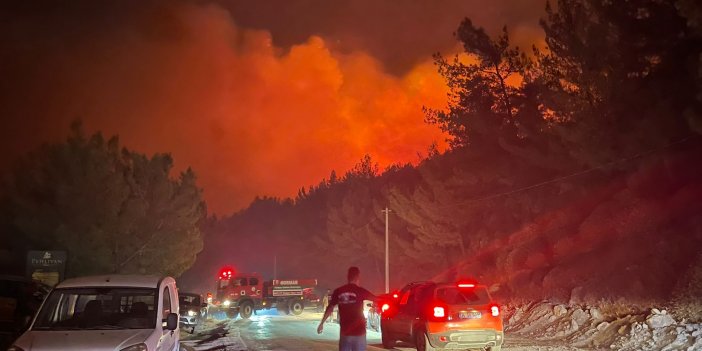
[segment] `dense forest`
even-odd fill
[[[27,250],[62,250],[67,252],[66,275],[70,277],[85,275],[114,273],[131,274],[164,274],[178,276],[192,265],[203,245],[200,225],[206,217],[206,208],[201,196],[202,190],[197,187],[195,174],[190,168],[173,176],[173,158],[168,154],[156,154],[150,157],[121,146],[117,136],[106,139],[99,133],[86,135],[79,121],[71,125],[71,132],[64,142],[47,144],[22,157],[11,171],[3,175],[0,185],[0,233],[4,233],[0,245],[0,272],[23,275]]]
[[[547,6],[541,24],[545,34],[545,48],[517,48],[510,43],[509,28],[493,37],[466,18],[454,33],[466,52],[455,57],[435,56],[436,66],[450,89],[448,106],[441,110],[426,110],[426,122],[435,124],[450,135],[450,149],[441,153],[431,146],[418,165],[396,165],[380,170],[370,156],[362,159],[355,168],[339,176],[335,172],[315,186],[302,188],[294,199],[258,198],[246,209],[227,217],[209,219],[203,226],[205,245],[194,266],[181,277],[191,288],[208,289],[222,263],[272,276],[275,262],[277,277],[318,277],[326,287],[342,283],[346,266],[359,265],[363,271],[362,283],[379,292],[384,284],[384,207],[389,207],[391,287],[398,288],[410,280],[474,277],[486,283],[502,296],[516,298],[545,297],[575,301],[625,298],[643,302],[663,299],[692,300],[702,292],[702,121],[702,9],[695,0],[562,0]]]

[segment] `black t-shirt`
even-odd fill
[[[338,305],[340,324],[340,334],[344,336],[354,336],[365,335],[366,331],[366,322],[363,313],[363,306],[364,300],[370,300],[374,301],[377,298],[367,290],[354,284],[349,283],[334,290],[330,303],[330,306]]]

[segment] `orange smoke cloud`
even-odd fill
[[[53,51],[36,78],[42,79],[46,93],[40,109],[32,113],[51,115],[58,127],[43,132],[53,139],[66,130],[70,120],[80,116],[89,130],[100,130],[107,134],[119,134],[124,145],[141,152],[172,152],[179,170],[190,165],[196,170],[210,209],[218,213],[227,213],[245,206],[255,195],[292,196],[302,186],[314,184],[334,170],[342,173],[368,153],[383,167],[395,162],[411,162],[434,141],[443,146],[445,137],[438,129],[423,122],[422,106],[441,107],[445,105],[446,86],[429,59],[401,77],[388,74],[377,60],[363,52],[341,54],[333,52],[322,38],[314,36],[287,51],[274,47],[269,32],[241,29],[234,24],[229,13],[219,7],[183,5],[165,15],[148,12],[135,19],[133,28],[95,40],[78,49],[64,48]]]

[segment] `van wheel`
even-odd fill
[[[292,314],[297,316],[303,313],[304,307],[302,301],[293,301],[290,305],[290,309],[292,313]]]
[[[415,344],[418,351],[435,351],[437,350],[433,347],[432,347],[428,340],[428,338],[424,332],[422,331],[418,331],[415,335]]]
[[[240,307],[240,314],[243,319],[247,319],[250,318],[253,313],[253,305],[249,302],[244,302]]]
[[[389,332],[382,332],[381,335],[382,342],[383,348],[388,349],[393,349],[396,344],[396,340],[391,336]]]

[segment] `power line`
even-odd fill
[[[441,206],[438,208],[445,208],[458,206],[473,202],[477,202],[486,201],[509,195],[530,190],[554,183],[560,182],[564,180],[580,176],[605,168],[618,164],[629,162],[664,150],[676,145],[686,142],[696,136],[689,136],[668,144],[662,147],[641,152],[628,157],[615,160],[587,169],[566,175],[550,179],[534,184],[507,191],[484,196],[470,199],[447,205]]]
[[[573,173],[546,180],[530,185],[506,191],[465,200],[451,204],[435,207],[441,209],[454,207],[464,205],[469,203],[485,201],[526,191],[563,181],[571,178],[578,177],[608,167],[618,164],[629,162],[667,149],[673,146],[684,143],[693,138],[697,137],[697,135],[692,135],[670,143],[659,148],[653,149],[638,153],[628,157],[622,158],[601,164],[594,167]],[[370,225],[380,218],[374,217],[365,224],[351,229],[352,234]]]
[[[350,230],[351,233],[354,233],[358,231],[367,227],[375,221],[380,219],[376,217],[375,217],[373,218],[365,224],[351,229]]]

